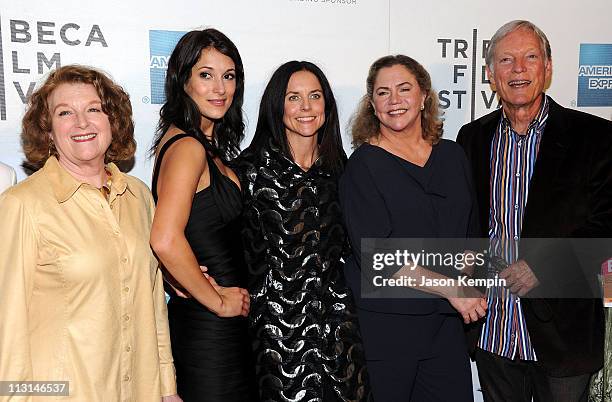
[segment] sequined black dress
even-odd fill
[[[370,392],[359,330],[352,295],[344,280],[341,258],[347,247],[346,234],[342,221],[337,190],[337,178],[325,172],[319,159],[307,172],[281,154],[275,144],[271,143],[265,148],[254,150],[248,149],[236,160],[236,170],[240,173],[245,201],[243,237],[250,277],[250,290],[252,298],[250,321],[257,363],[256,368],[261,401],[368,401]]]

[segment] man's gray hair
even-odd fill
[[[551,60],[551,48],[548,39],[542,30],[537,27],[536,25],[529,21],[523,20],[514,20],[505,24],[497,30],[491,39],[487,49],[485,60],[487,67],[493,72],[495,50],[498,43],[509,34],[519,29],[529,29],[537,36],[541,44],[541,48],[544,53],[546,61]]]

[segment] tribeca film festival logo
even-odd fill
[[[6,105],[8,91],[15,91],[22,103],[26,104],[28,98],[32,93],[40,76],[62,65],[61,56],[57,46],[63,44],[73,47],[108,46],[100,26],[96,24],[80,24],[73,22],[37,21],[18,19],[8,19],[8,28],[11,34],[8,42],[2,43],[2,30],[7,28],[0,18],[0,120],[7,120]]]
[[[441,108],[446,109],[452,108],[462,110],[469,107],[471,120],[475,119],[477,101],[487,110],[497,108],[496,93],[490,87],[486,74],[485,56],[490,40],[478,38],[478,29],[472,29],[472,38],[436,38],[441,52],[441,57],[445,62],[452,61],[452,85],[439,91],[438,95]],[[471,83],[466,77],[471,71]]]
[[[181,31],[149,30],[150,59],[150,77],[151,97],[149,101],[146,97],[142,99],[144,103],[161,104],[165,103],[165,92],[164,88],[166,72],[169,58],[174,48],[180,39],[186,32]]]
[[[612,44],[580,44],[577,106],[612,106]]]

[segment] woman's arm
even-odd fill
[[[33,376],[29,334],[31,329],[28,320],[29,306],[33,288],[33,276],[36,266],[38,235],[32,218],[21,201],[13,195],[6,194],[0,198],[0,221],[2,225],[3,238],[0,244],[0,380],[7,381],[30,381],[34,380]]]
[[[184,234],[185,228],[190,214],[193,197],[196,192],[202,176],[208,169],[205,148],[195,139],[188,136],[179,140],[168,149],[160,165],[157,188],[158,198],[157,206],[151,232],[151,246],[164,266],[177,281],[198,301],[219,316],[228,317],[248,314],[248,293],[243,288],[221,288],[219,294],[203,276],[195,256]]]

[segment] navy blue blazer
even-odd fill
[[[429,314],[437,312],[457,314],[445,299],[436,298],[408,288],[397,289],[393,292],[394,298],[362,298],[361,285],[362,279],[369,281],[373,278],[373,271],[361,268],[361,238],[466,238],[477,231],[477,210],[469,165],[463,150],[454,141],[442,140],[433,147],[429,160],[423,169],[388,152],[382,148],[365,143],[353,152],[348,161],[340,181],[340,199],[352,251],[346,262],[345,269],[347,281],[351,287],[358,307],[369,311],[399,314]],[[450,277],[454,272],[441,272]]]

